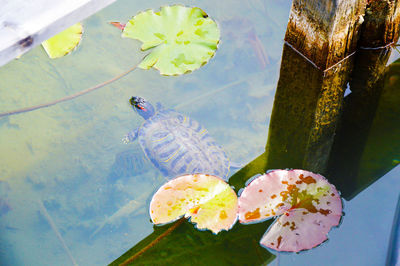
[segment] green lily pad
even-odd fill
[[[70,53],[79,43],[82,37],[83,27],[81,23],[78,23],[61,32],[49,39],[43,42],[42,45],[46,52],[50,58],[57,58],[62,57]]]
[[[145,57],[138,67],[145,69],[153,67],[159,70],[162,75],[178,75],[192,71],[199,68],[210,60],[216,51],[220,36],[220,32],[216,23],[211,19],[207,15],[204,11],[197,7],[191,8],[178,5],[172,6],[163,6],[158,13],[151,10],[144,11],[133,17],[126,25],[121,36],[139,40],[143,43],[141,49],[144,51],[153,48],[151,52]]]

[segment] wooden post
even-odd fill
[[[353,66],[353,60],[351,56],[356,50],[356,46],[365,5],[364,0],[325,0],[321,1],[315,0],[304,1],[294,0],[291,11],[285,39],[286,43],[283,52],[280,75],[271,118],[267,147],[267,165],[272,168],[301,168],[317,172],[323,172],[326,167],[342,104],[344,89]]]
[[[285,40],[298,51],[314,63],[322,70],[326,69],[342,60],[354,52],[356,48],[359,32],[359,27],[363,21],[363,17],[365,8],[365,0],[294,0],[292,6],[286,33]]]

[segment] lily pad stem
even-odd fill
[[[5,112],[1,113],[0,114],[0,118],[21,113],[29,112],[35,110],[51,106],[56,104],[74,99],[78,97],[86,94],[93,91],[105,86],[125,76],[131,72],[136,69],[137,65],[136,65],[131,68],[115,77],[102,83],[96,85],[92,87],[76,93],[53,101],[33,106]]]
[[[139,257],[148,250],[154,246],[161,240],[168,235],[178,227],[185,221],[185,218],[182,218],[180,219],[163,233],[143,248],[124,261],[124,262],[119,265],[121,266],[125,266],[131,264]]]

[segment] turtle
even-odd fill
[[[159,102],[155,109],[151,103],[150,103],[143,98],[134,96],[130,100],[133,109],[141,116],[145,119],[139,128],[130,132],[124,136],[123,141],[125,143],[133,142],[137,139],[145,155],[152,163],[157,168],[169,179],[179,175],[200,173],[216,175],[227,181],[229,172],[232,166],[225,152],[209,134],[207,130],[197,121],[172,109],[166,109]]]

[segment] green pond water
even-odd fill
[[[215,55],[206,65],[192,73],[177,77],[163,77],[155,70],[136,70],[124,78],[94,92],[70,101],[36,111],[0,118],[0,265],[108,265],[152,233],[154,229],[148,213],[148,207],[152,194],[166,181],[160,172],[145,159],[138,143],[125,145],[121,140],[124,135],[144,122],[129,106],[130,96],[141,96],[154,103],[159,102],[199,121],[225,150],[231,161],[245,165],[264,153],[268,135],[268,130],[279,73],[284,36],[291,3],[289,0],[265,1],[247,1],[179,1],[183,5],[200,7],[217,22],[221,30],[221,41]],[[400,114],[399,109],[384,110],[378,109],[379,117],[374,120],[371,139],[384,139],[366,147],[372,151],[363,157],[364,169],[386,169],[369,174],[378,180],[369,187],[365,186],[356,196],[344,200],[345,215],[341,225],[329,232],[329,241],[314,249],[296,254],[271,254],[257,244],[269,224],[248,227],[235,225],[231,240],[228,231],[216,236],[208,232],[196,232],[183,228],[173,233],[178,240],[168,243],[170,248],[154,254],[154,264],[201,265],[212,262],[216,265],[344,265],[384,265],[386,257],[392,221],[400,188],[400,168],[389,164],[394,160],[400,160],[400,139],[396,138],[400,125],[398,117],[386,114]],[[125,22],[140,11],[176,3],[172,1],[135,1],[121,0],[83,21],[84,35],[79,47],[70,55],[54,60],[48,58],[41,46],[0,68],[0,112],[38,104],[73,94],[109,79],[129,69],[144,57],[138,41],[120,38],[120,30],[108,24],[111,20]],[[393,84],[400,84],[400,67],[393,71]],[[382,156],[380,147],[388,145],[393,148]],[[393,51],[388,64],[399,58],[399,53]],[[381,128],[391,128],[387,137],[381,132]],[[237,260],[228,260],[235,254],[244,254]],[[188,240],[192,245],[178,247]],[[250,235],[248,239],[240,240],[244,234]],[[219,241],[215,246],[206,241]],[[400,99],[398,94],[389,99]]]

